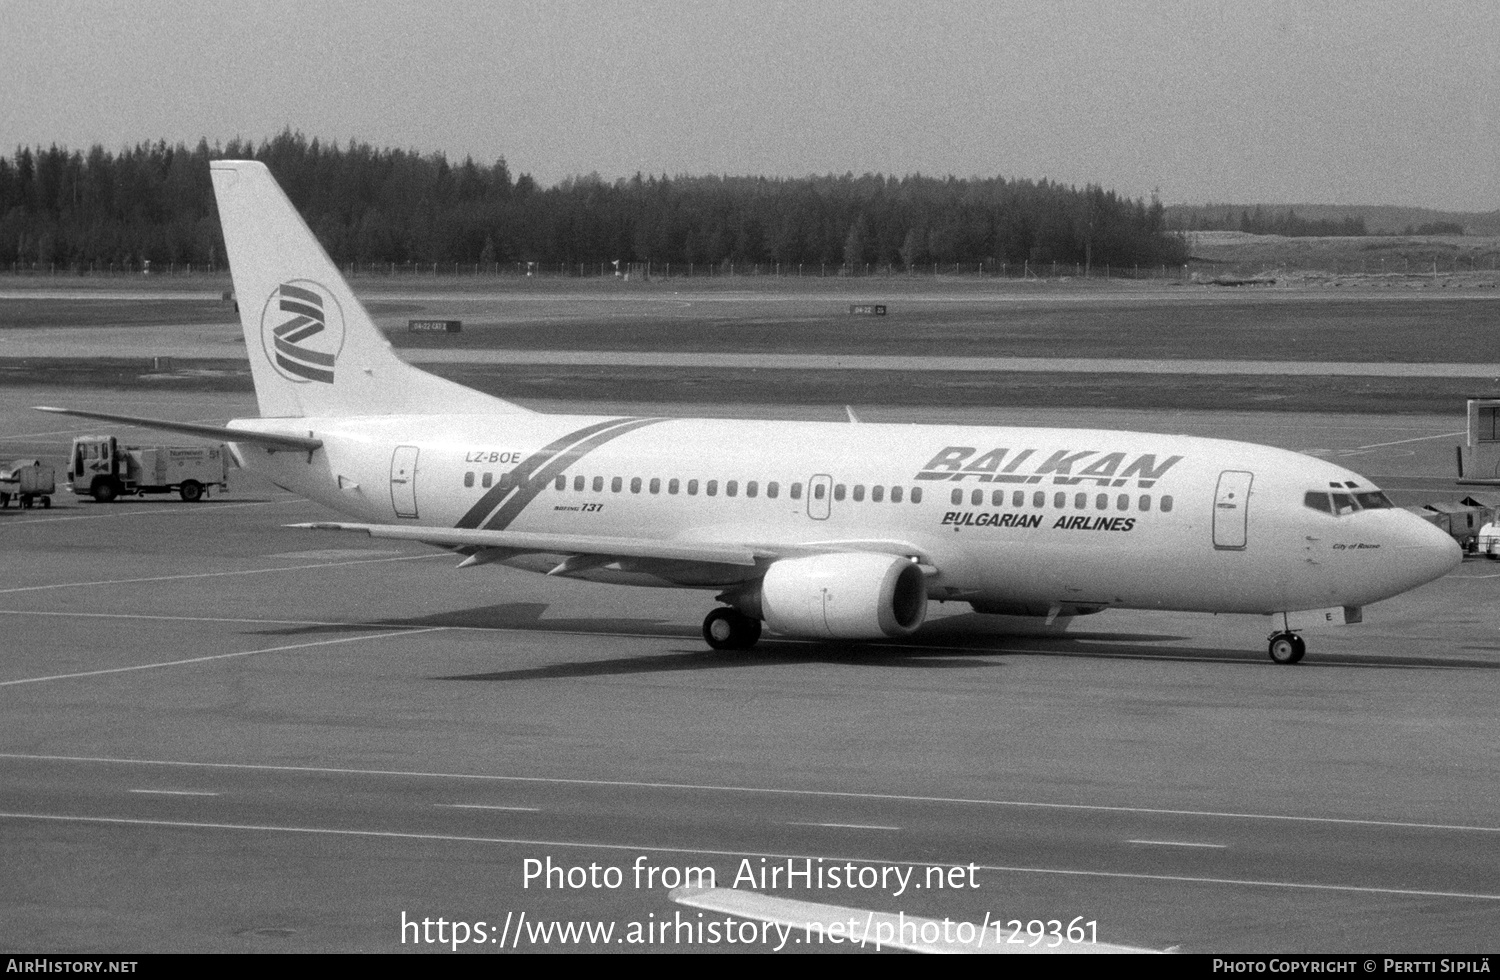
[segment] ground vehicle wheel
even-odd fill
[[[105,503],[113,502],[118,497],[118,487],[112,479],[106,478],[100,478],[94,482],[91,488],[91,493],[96,502]]]
[[[703,636],[711,648],[718,650],[743,650],[751,648],[759,639],[761,632],[760,621],[747,616],[730,607],[719,607],[708,614],[703,623]]]
[[[188,502],[196,502],[200,500],[203,494],[203,486],[195,481],[186,481],[180,485],[179,493],[182,500]]]
[[[1283,632],[1272,636],[1269,643],[1269,654],[1272,660],[1279,664],[1294,664],[1300,661],[1305,653],[1305,644],[1301,637],[1293,633]]]
[[[51,505],[51,497],[47,495],[41,497],[42,504],[44,509],[50,509]]]
[[[6,493],[0,493],[0,508],[4,508],[8,507],[10,494]]]

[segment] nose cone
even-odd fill
[[[1462,551],[1456,541],[1447,533],[1412,515],[1401,513],[1400,517],[1404,519],[1392,535],[1392,546],[1399,559],[1399,565],[1396,571],[1403,583],[1402,592],[1442,577],[1459,565],[1462,560]]]

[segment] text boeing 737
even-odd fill
[[[747,649],[766,627],[788,637],[853,640],[908,636],[923,624],[930,599],[966,601],[980,612],[1058,617],[1118,608],[1281,615],[1269,649],[1276,662],[1295,663],[1305,650],[1286,613],[1340,607],[1353,620],[1361,607],[1441,577],[1461,560],[1451,538],[1396,507],[1363,477],[1322,460],[1279,449],[1213,439],[1119,431],[551,415],[536,413],[420,371],[399,360],[263,164],[223,160],[211,168],[261,416],[214,427],[78,411],[72,414],[227,439],[241,465],[359,522],[310,525],[433,544],[467,556],[461,568],[490,562],[592,581],[714,590],[723,605],[708,614],[702,632],[715,649]]]

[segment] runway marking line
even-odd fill
[[[789,826],[813,827],[824,828],[867,830],[899,831],[903,828],[894,826],[839,823],[826,823],[793,821],[785,824]]]
[[[907,803],[990,806],[1195,817],[1258,820],[1467,832],[1500,833],[1500,826],[1457,825],[1383,820],[1137,807],[968,798],[956,798],[844,791],[567,778],[364,769],[263,764],[87,757],[0,752],[0,759],[43,762],[69,762],[233,770],[256,772],[283,772],[328,775],[389,776],[406,778],[449,779],[633,789],[654,789],[813,797]]]
[[[19,518],[6,523],[5,528],[9,529],[22,528],[40,524],[74,521],[124,518],[142,516],[178,515],[205,516],[229,509],[268,506],[285,506],[291,504],[306,504],[305,500],[294,498],[280,501],[257,501],[220,504],[188,511],[176,506],[152,509],[122,509],[113,513],[25,519]]]
[[[225,823],[31,813],[0,812],[0,819],[217,830],[357,837],[382,839],[536,847],[584,849],[739,858],[756,857],[777,860],[810,860],[817,859],[868,865],[898,865],[914,867],[971,867],[969,863],[960,864],[938,861],[921,861],[648,845],[484,837],[411,832]],[[972,867],[1002,873],[1035,874],[1173,882],[1415,897],[1500,901],[1500,894],[1472,893],[1403,888],[1247,879],[1239,879],[1091,870],[979,864]]]
[[[0,589],[0,594],[9,594],[72,588],[164,582],[251,575],[314,569],[322,569],[374,563],[425,560],[449,556],[442,554],[423,554],[332,562],[263,568],[136,578],[131,579],[60,583]]]
[[[505,811],[510,812],[540,812],[542,808],[478,804],[463,804],[452,803],[448,804],[435,804],[435,806],[445,808]]]
[[[132,789],[127,792],[138,794],[183,796],[214,797],[221,794],[217,792],[205,791],[172,790],[156,789]]]
[[[39,677],[19,679],[0,682],[0,687],[46,682],[193,664],[247,656],[369,640],[383,639],[398,636],[409,636],[418,633],[441,631],[447,627],[429,627],[415,630],[397,630],[351,637],[343,637],[268,648],[263,648],[170,661]]]
[[[1126,842],[1140,845],[1163,846],[1218,849],[1226,849],[1228,845],[1223,844],[1188,842],[1147,840],[1141,839],[1133,839]]]

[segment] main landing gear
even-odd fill
[[[1302,659],[1306,651],[1305,643],[1299,635],[1287,629],[1270,635],[1268,652],[1271,659],[1278,664],[1296,664]]]
[[[732,607],[719,607],[710,612],[704,621],[702,629],[703,635],[710,647],[716,650],[748,650],[759,640],[762,628],[760,621],[745,615]]]

